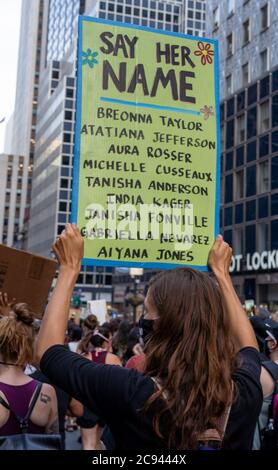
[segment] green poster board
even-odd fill
[[[184,265],[206,270],[208,253],[219,230],[219,206],[220,148],[219,125],[218,62],[217,41],[87,17],[80,17],[79,24],[77,103],[72,214],[72,221],[77,223],[85,239],[85,253],[84,264],[98,265],[151,267],[161,269]]]

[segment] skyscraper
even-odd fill
[[[69,218],[71,210],[72,176],[74,133],[75,114],[76,36],[77,15],[84,13],[92,16],[178,32],[183,32],[190,27],[190,33],[202,35],[204,30],[205,2],[184,0],[110,0],[105,1],[93,0],[81,1],[49,0],[44,3],[46,23],[44,29],[42,45],[41,77],[40,82],[37,130],[30,228],[28,240],[28,249],[48,256],[55,236],[60,234]],[[91,296],[111,299],[112,268],[89,267],[83,267],[78,279],[78,285]],[[192,22],[187,25],[187,20]]]
[[[24,235],[29,213],[31,193],[31,181],[34,153],[37,105],[42,26],[43,16],[43,0],[22,0],[19,50],[18,57],[16,91],[15,107],[11,121],[9,122],[7,138],[5,143],[7,152],[11,156],[3,157],[7,165],[1,165],[1,181],[6,190],[5,198],[1,198],[1,213],[5,218],[0,224],[3,228],[3,233],[0,228],[0,236],[2,241],[10,245],[24,246]],[[8,173],[3,173],[5,167]]]
[[[221,99],[225,99],[230,95],[240,89],[257,79],[270,69],[278,65],[278,43],[277,20],[278,16],[276,0],[210,0],[207,4],[207,18],[206,33],[208,37],[219,39],[220,69],[220,77]]]
[[[221,129],[222,175],[221,208],[222,230],[225,238],[233,247],[235,257],[232,267],[234,285],[242,299],[252,299],[258,304],[264,304],[273,310],[278,309],[278,244],[277,240],[278,220],[278,59],[277,45],[278,41],[277,21],[278,15],[276,0],[258,0],[220,1],[212,0],[208,5],[208,23],[207,34],[219,39],[221,80]]]

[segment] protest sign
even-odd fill
[[[88,304],[90,313],[95,315],[97,317],[99,324],[100,325],[107,321],[108,321],[107,303],[105,299],[102,299],[98,300],[88,301],[87,304]]]
[[[79,27],[77,105],[74,168],[72,221],[77,223],[85,239],[85,255],[84,264],[165,268],[181,265],[188,265],[205,270],[209,251],[219,230],[219,163],[220,157],[218,75],[218,57],[217,42],[213,40],[80,16]]]
[[[51,259],[5,246],[0,244],[0,292],[8,294],[9,299],[15,298],[17,303],[27,303],[29,308],[39,318],[43,315],[49,293],[55,274],[57,267],[57,262]]]

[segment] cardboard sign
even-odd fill
[[[87,303],[89,307],[90,313],[95,315],[98,319],[99,325],[102,325],[104,322],[108,321],[108,317],[106,300],[102,299],[101,300],[97,300],[89,301]]]
[[[57,262],[53,260],[23,251],[14,249],[0,244],[0,292],[8,294],[9,299],[15,298],[18,303],[27,303],[31,311],[35,313],[38,318],[42,316],[44,312],[48,296],[57,267]]]
[[[79,26],[77,113],[75,143],[72,221],[77,223],[85,239],[85,255],[84,264],[157,268],[161,269],[184,265],[206,270],[209,251],[219,230],[220,130],[219,125],[218,62],[217,41],[87,17],[80,17]]]

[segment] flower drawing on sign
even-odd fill
[[[213,108],[214,107],[210,106],[205,105],[204,107],[199,110],[201,111],[199,112],[204,113],[204,118],[206,121],[209,117],[214,115]]]
[[[201,61],[202,65],[211,64],[212,64],[213,61],[212,56],[214,56],[214,51],[210,43],[204,44],[203,42],[199,41],[198,44],[198,48],[194,53],[194,55],[199,56],[201,56]]]
[[[83,59],[82,61],[82,65],[84,65],[88,64],[90,68],[93,68],[95,64],[98,64],[98,62],[96,59],[97,55],[98,57],[98,52],[93,52],[89,47],[85,53],[83,50],[82,55]]]

